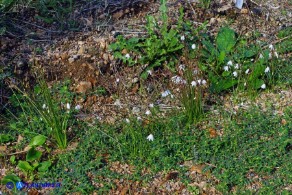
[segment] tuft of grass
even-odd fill
[[[52,136],[55,142],[59,148],[64,149],[67,147],[67,130],[70,118],[72,111],[70,110],[71,102],[70,92],[68,92],[68,89],[65,85],[59,92],[59,98],[56,93],[51,92],[47,84],[43,79],[39,79],[39,85],[35,87],[35,92],[30,94],[22,90],[15,86],[14,87],[17,91],[14,92],[14,103],[21,107],[21,112],[19,118],[14,115],[18,121],[10,123],[10,128],[17,130],[23,130],[27,133],[38,134],[48,134]],[[10,111],[11,115],[13,113]]]

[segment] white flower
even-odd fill
[[[262,84],[261,87],[263,89],[267,88],[266,87],[266,84]]]
[[[139,115],[137,118],[138,121],[141,121],[142,119]]]
[[[44,109],[46,109],[46,104],[43,104],[42,107]]]
[[[234,77],[237,77],[238,75],[239,74],[235,71],[232,73]]]
[[[270,50],[274,50],[274,48],[272,44],[270,44],[269,47]]]
[[[268,67],[267,66],[264,72],[266,73],[270,72],[270,68]]]
[[[259,57],[261,59],[263,59],[264,58],[262,54],[260,54]]]
[[[185,36],[184,35],[180,37],[181,41],[184,41],[185,40]]]
[[[202,83],[204,85],[208,84],[207,83],[206,80],[203,80]]]
[[[201,83],[201,79],[200,79],[197,81],[200,86]]]
[[[223,68],[226,72],[227,70],[228,72],[229,68],[228,66],[224,66]]]
[[[150,106],[148,107],[153,108],[154,106],[154,104],[152,103],[148,105]]]
[[[191,84],[191,86],[195,87],[197,85],[196,81],[192,81]]]
[[[128,53],[124,56],[128,59],[130,58],[130,55]]]
[[[171,78],[172,82],[173,82],[177,84],[180,84],[178,83],[182,82],[182,78],[178,76],[174,76]]]
[[[154,139],[154,138],[153,134],[149,134],[151,135],[148,135],[146,139],[149,141],[153,141]]]
[[[147,115],[150,115],[151,114],[150,110],[148,110],[144,113]]]
[[[237,69],[239,69],[239,64],[236,64],[234,68]]]
[[[162,97],[166,97],[171,94],[169,90],[167,90],[161,93]]]
[[[249,73],[249,69],[248,68],[245,72],[245,74],[248,74]]]
[[[194,49],[196,49],[196,45],[194,44],[192,44],[191,48]]]
[[[130,123],[130,120],[127,118],[125,119],[126,123]]]
[[[231,60],[229,61],[228,61],[227,65],[230,66],[234,65],[233,64]]]
[[[244,86],[246,86],[246,82],[245,81]]]
[[[69,111],[70,109],[70,104],[68,103],[67,102],[66,107]]]
[[[152,71],[151,70],[147,70],[148,75],[152,75]]]
[[[116,83],[119,83],[120,79],[118,77],[116,80]]]
[[[194,70],[193,72],[195,76],[196,75],[198,74],[198,70]]]
[[[75,110],[80,110],[81,108],[81,106],[80,105],[76,105],[75,108]]]
[[[277,52],[274,52],[275,57],[278,58],[279,57]]]
[[[179,64],[179,70],[185,70],[185,65],[181,64],[180,66]]]

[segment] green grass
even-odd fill
[[[182,162],[191,160],[201,163],[212,164],[205,168],[220,181],[216,188],[222,192],[227,193],[232,189],[238,192],[252,193],[246,187],[254,180],[246,178],[249,172],[262,178],[260,193],[267,193],[286,192],[283,188],[288,185],[292,178],[291,161],[291,134],[292,124],[289,120],[292,116],[292,108],[286,109],[285,116],[281,117],[270,112],[263,113],[258,109],[243,111],[231,117],[229,113],[223,113],[224,119],[221,125],[224,135],[211,138],[208,130],[203,130],[195,126],[186,127],[182,116],[175,116],[143,126],[133,121],[129,124],[123,124],[115,126],[99,125],[82,130],[84,132],[80,139],[79,145],[74,151],[58,156],[54,167],[48,174],[46,178],[48,180],[59,178],[63,188],[56,189],[54,193],[77,192],[88,193],[93,191],[102,192],[115,188],[113,179],[129,179],[133,181],[148,181],[156,173],[161,171],[178,170],[183,176],[186,170],[179,166]],[[118,162],[134,165],[135,169],[134,174],[121,174],[114,172],[109,169],[111,162]],[[151,170],[149,174],[141,175],[141,170],[146,167]],[[103,184],[103,188],[93,187],[92,181]],[[185,183],[191,183],[191,179],[187,177],[179,177]],[[151,132],[154,136],[154,141],[148,141],[146,138]],[[215,119],[209,125],[216,125],[216,119],[213,115],[208,117]],[[284,125],[280,123],[283,118],[289,123]]]

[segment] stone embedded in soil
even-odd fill
[[[81,55],[85,53],[85,49],[84,46],[80,46],[79,51],[78,49],[78,54],[80,54]]]
[[[76,92],[81,93],[85,93],[91,89],[92,89],[92,83],[87,81],[82,81],[77,85],[76,90]]]

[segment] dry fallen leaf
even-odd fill
[[[215,129],[213,128],[209,128],[210,137],[213,138],[214,138],[218,135]]]
[[[5,145],[1,146],[0,147],[0,152],[5,152],[7,150],[7,146]]]
[[[248,9],[241,9],[240,13],[243,14],[248,14]]]
[[[203,173],[203,169],[204,169],[206,165],[202,164],[197,164],[199,165],[193,165],[190,169],[191,172],[196,172],[202,174]]]
[[[281,122],[282,125],[286,125],[287,123],[288,122],[284,119],[282,119]]]

